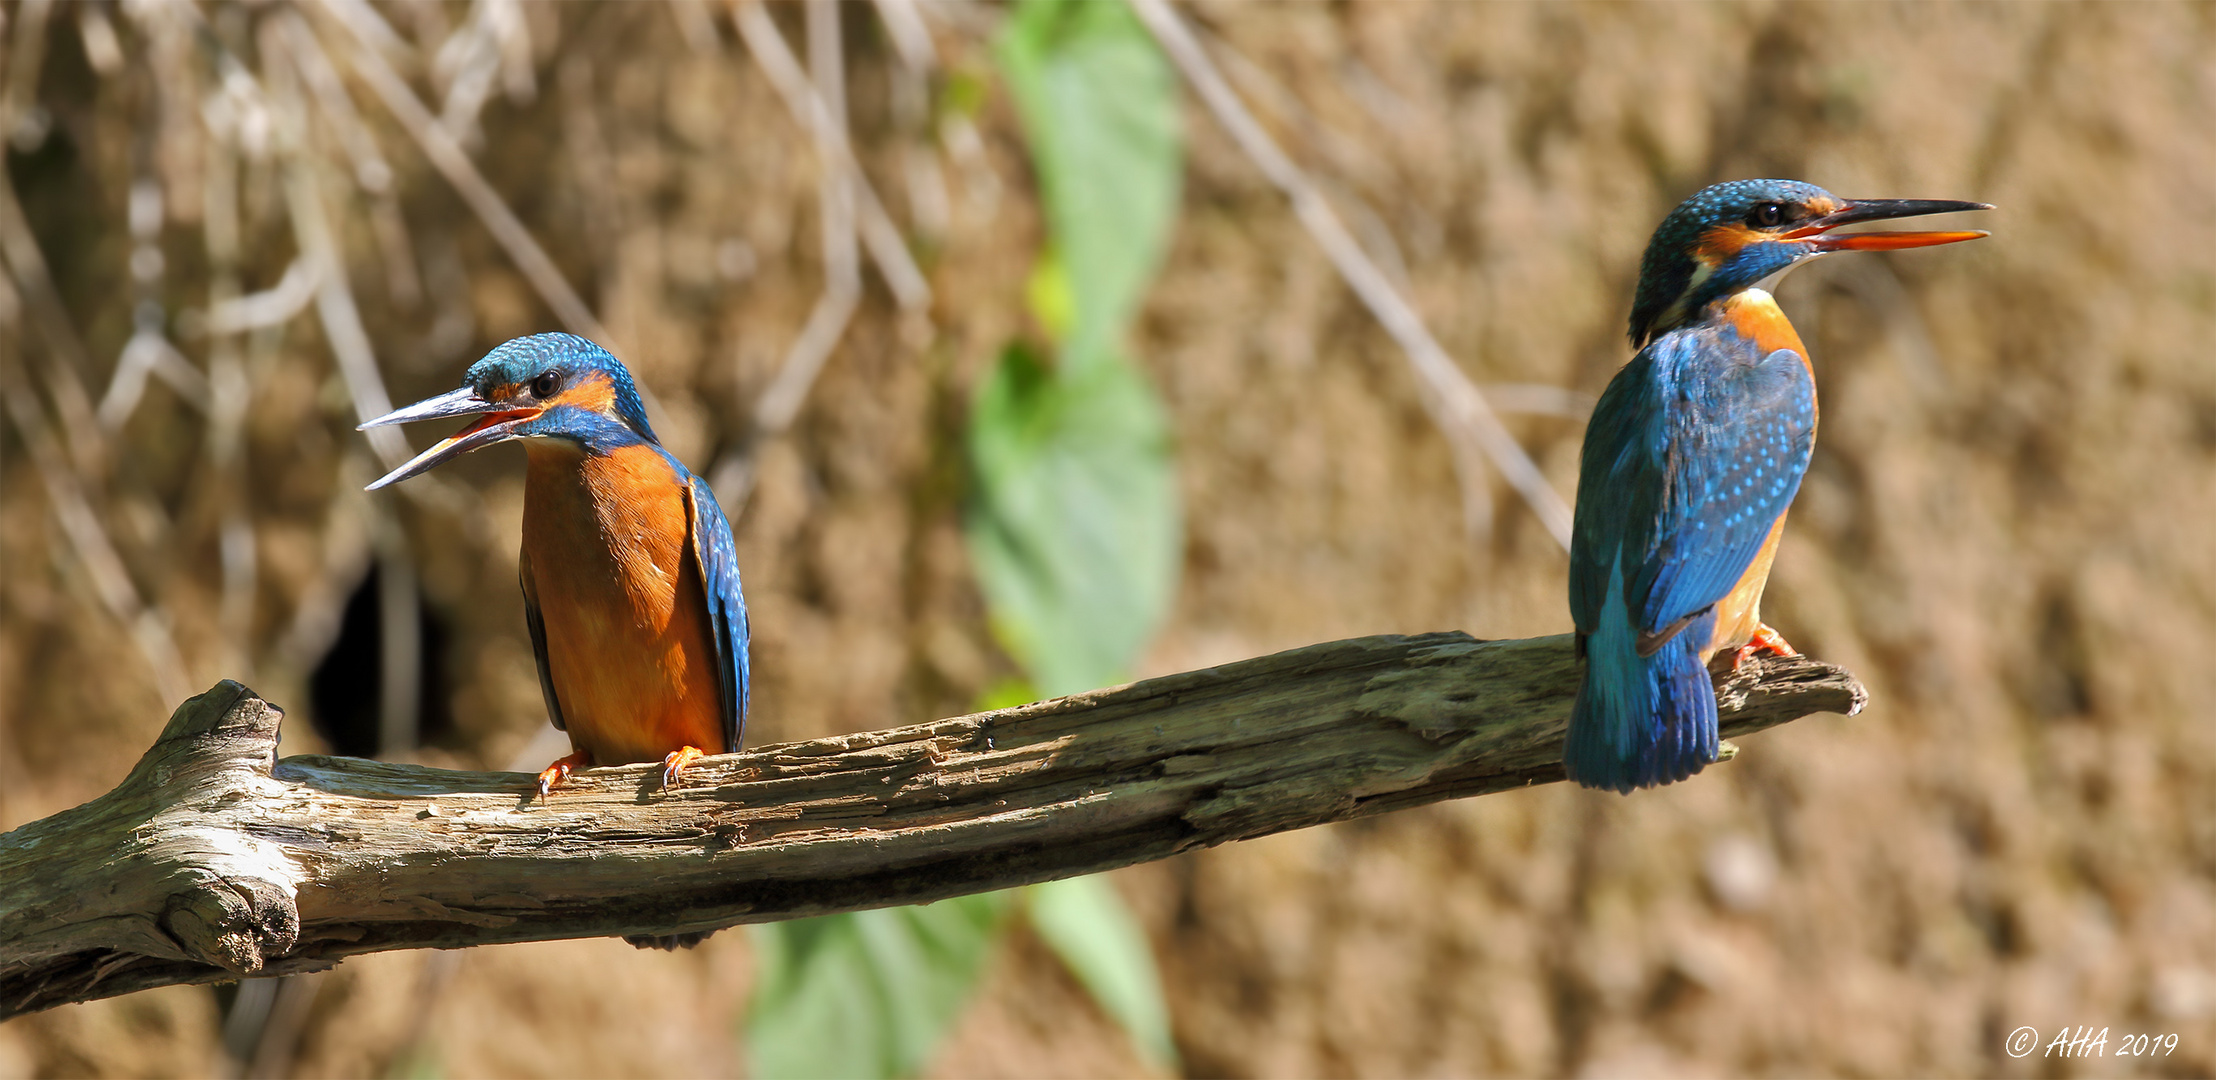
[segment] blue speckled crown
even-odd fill
[[[1833,198],[1825,190],[1808,183],[1778,179],[1750,179],[1715,184],[1703,189],[1677,206],[1657,228],[1643,256],[1640,279],[1629,323],[1629,335],[1635,348],[1644,345],[1651,336],[1668,328],[1655,325],[1691,288],[1696,263],[1691,253],[1704,230],[1716,224],[1743,219],[1756,207],[1766,202],[1797,203]],[[1745,283],[1714,281],[1702,283],[1704,293],[1712,288],[1717,294]],[[1682,311],[1694,312],[1712,296],[1689,298]]]
[[[552,332],[514,338],[494,348],[467,370],[462,383],[482,389],[494,386],[522,384],[551,369],[570,374],[586,371],[601,371],[609,374],[613,388],[615,407],[619,418],[645,440],[659,445],[649,423],[632,377],[625,366],[607,350],[588,340],[568,333]]]

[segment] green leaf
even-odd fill
[[[405,1048],[390,1061],[383,1072],[384,1080],[444,1080],[445,1074],[441,1057],[437,1047],[427,1042],[420,1042]]]
[[[761,981],[754,994],[746,1026],[751,1075],[761,1080],[818,1077],[888,1080],[919,1069],[964,1006],[1007,907],[1006,893],[986,893],[925,905],[855,912],[753,927]]]
[[[1173,70],[1125,3],[1026,0],[1010,20],[995,50],[1025,128],[1046,209],[1050,234],[1077,304],[1069,336],[1061,341],[1064,364],[1081,368],[1109,358],[1162,258],[1177,210],[1182,169],[1181,122]]]
[[[1159,976],[1149,942],[1125,902],[1103,875],[1064,879],[1023,888],[1032,929],[1058,955],[1103,1009],[1127,1031],[1142,1053],[1155,1065],[1169,1067],[1177,1062]]]
[[[987,712],[1031,703],[1040,700],[1040,696],[1028,680],[1020,677],[1008,677],[988,687],[973,706],[972,712]]]
[[[939,107],[946,113],[972,119],[981,113],[987,98],[988,79],[983,72],[958,64],[949,69],[943,85]]]
[[[1066,340],[1074,322],[1077,301],[1063,265],[1050,246],[1036,261],[1025,285],[1026,304],[1037,323],[1051,340]]]
[[[1164,614],[1174,593],[1182,554],[1179,504],[1163,409],[1141,376],[1117,358],[1079,370],[1050,371],[1032,352],[1011,345],[979,389],[968,434],[977,490],[965,529],[995,631],[1040,692],[1051,697],[1120,682]]]

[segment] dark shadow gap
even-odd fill
[[[337,638],[313,672],[309,686],[312,726],[338,755],[377,758],[386,748],[380,746],[383,657],[379,573],[374,564],[348,599]],[[454,731],[447,659],[449,632],[445,622],[428,602],[419,596],[419,639],[421,646],[418,715],[418,745],[441,745]]]

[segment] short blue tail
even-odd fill
[[[1611,626],[1610,615],[1622,616],[1620,607],[1603,615],[1602,626],[1586,639],[1586,672],[1573,708],[1565,754],[1567,774],[1581,785],[1623,792],[1683,780],[1718,759],[1717,707],[1711,680],[1697,649],[1712,633],[1714,614],[1702,614],[1648,657],[1637,655],[1629,625]]]

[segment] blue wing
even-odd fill
[[[1620,590],[1625,582],[1618,570],[1619,555],[1627,543],[1640,544],[1641,524],[1656,520],[1663,487],[1662,463],[1668,451],[1662,415],[1657,353],[1663,347],[1659,342],[1644,349],[1609,381],[1586,427],[1576,499],[1571,553],[1570,606],[1580,639],[1596,634],[1612,585]]]
[[[1571,609],[1581,635],[1594,633],[1604,607],[1611,570],[1621,562],[1624,597],[1644,656],[1729,593],[1746,573],[1772,527],[1794,498],[1812,452],[1816,419],[1814,387],[1804,360],[1790,349],[1765,353],[1730,327],[1709,325],[1671,333],[1649,345],[1612,381],[1599,402],[1586,437],[1572,548]]]
[[[750,694],[749,649],[749,627],[733,538],[728,521],[707,484],[697,476],[687,476],[692,549],[700,570],[714,645],[726,743],[724,753],[740,750]]]
[[[527,625],[536,661],[537,670],[544,700],[550,721],[557,730],[566,730],[566,723],[551,679],[544,623],[537,599],[533,574],[526,546],[519,559],[519,579],[524,602]]]

